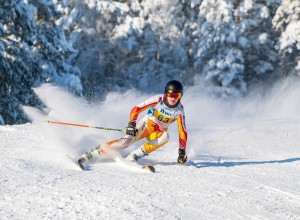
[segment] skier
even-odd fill
[[[82,154],[78,160],[78,165],[84,170],[84,163],[95,158],[99,158],[107,152],[109,148],[120,150],[127,148],[135,142],[140,140],[146,137],[147,141],[140,147],[129,154],[126,158],[131,161],[136,161],[166,144],[169,139],[169,135],[167,131],[168,127],[177,120],[179,136],[179,140],[178,163],[182,164],[187,161],[186,148],[187,138],[187,134],[185,126],[185,116],[183,106],[181,103],[181,98],[183,94],[183,86],[179,81],[173,80],[166,84],[163,95],[153,97],[135,106],[131,111],[130,116],[130,120],[126,129],[126,135],[125,137],[102,144],[89,152]],[[141,120],[136,123],[139,114],[148,109],[148,113]]]

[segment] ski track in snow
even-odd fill
[[[81,171],[69,157],[76,157],[76,151],[73,155],[50,142],[39,131],[40,127],[33,124],[0,127],[1,152],[0,169],[1,173],[0,186],[0,211],[1,219],[273,219],[300,219],[300,119],[286,119],[285,120],[237,121],[213,126],[202,126],[201,131],[194,128],[190,128],[190,136],[200,134],[203,147],[199,149],[193,139],[189,144],[189,162],[185,165],[177,165],[176,160],[176,149],[171,149],[176,145],[177,139],[173,138],[168,146],[155,152],[140,162],[144,164],[154,164],[157,172],[153,174],[146,172],[140,172],[140,167],[128,170],[128,165],[111,160],[97,161],[90,164],[87,171]]]

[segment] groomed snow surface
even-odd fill
[[[154,164],[157,172],[153,174],[136,167],[108,158],[88,164],[87,171],[81,171],[74,162],[74,158],[97,145],[122,136],[122,132],[116,132],[43,123],[43,120],[55,120],[109,127],[125,128],[131,107],[150,96],[137,94],[133,91],[123,94],[110,94],[105,101],[94,106],[88,106],[83,100],[73,97],[66,92],[54,87],[44,86],[36,90],[49,108],[43,114],[33,109],[25,109],[33,120],[31,124],[0,127],[0,149],[1,153],[0,168],[0,219],[244,219],[300,219],[300,122],[299,87],[285,84],[263,99],[254,98],[230,104],[197,96],[194,89],[188,90],[182,98],[186,113],[189,138],[187,150],[189,161],[184,165],[176,164],[178,144],[177,126],[173,125],[170,129],[171,140],[167,145],[141,160],[139,164]],[[143,142],[135,144],[121,153],[125,156]]]

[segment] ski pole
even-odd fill
[[[46,120],[44,121],[45,123],[58,124],[62,125],[75,126],[89,128],[99,129],[103,130],[118,131],[125,132],[125,130],[118,129],[112,128],[108,128],[96,126],[93,126],[81,124],[70,123],[64,122],[52,121]]]

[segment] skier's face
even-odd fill
[[[170,105],[174,105],[178,102],[182,95],[181,93],[167,93],[166,96],[167,96],[167,100]]]

